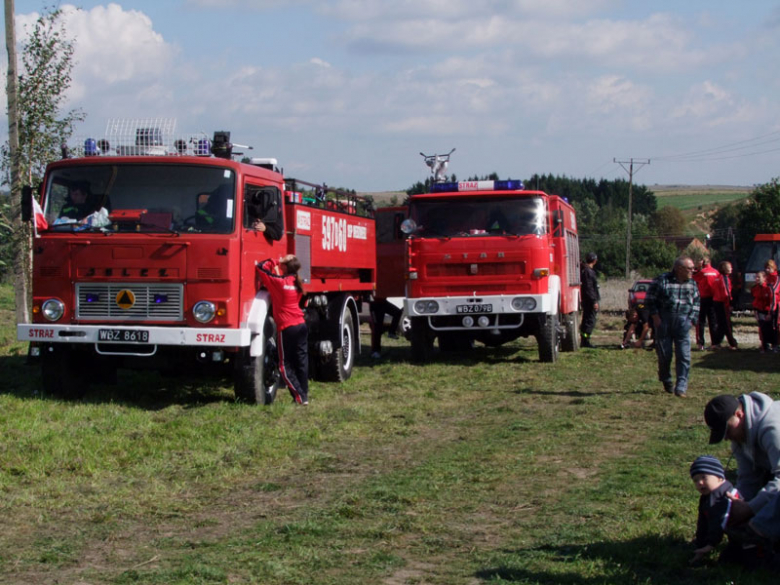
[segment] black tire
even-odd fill
[[[472,338],[467,334],[455,332],[450,332],[438,336],[438,340],[439,348],[444,352],[450,352],[467,351],[473,349],[474,343]]]
[[[574,311],[574,312],[564,315],[563,322],[565,331],[565,335],[561,342],[561,350],[564,352],[575,352],[579,350],[580,346],[580,340],[579,327],[580,315],[578,311]]]
[[[234,390],[235,396],[238,401],[254,404],[271,405],[275,399],[277,391],[281,384],[281,376],[279,371],[278,354],[276,339],[276,329],[273,319],[269,316],[266,320],[263,333],[264,339],[262,356],[250,356],[248,347],[240,350],[234,366]]]
[[[558,315],[540,316],[539,330],[537,338],[539,349],[539,361],[545,363],[553,363],[557,361],[558,357],[560,342],[558,331]]]
[[[433,355],[433,349],[434,335],[428,325],[426,318],[415,317],[411,319],[411,340],[412,360],[416,362],[429,362]]]
[[[333,353],[325,362],[321,364],[320,370],[321,376],[324,381],[336,382],[345,382],[351,375],[353,366],[358,349],[357,345],[358,341],[355,331],[353,312],[348,303],[345,303],[340,319],[339,328],[339,334],[341,337],[341,348],[336,348]]]
[[[72,350],[69,346],[62,344],[50,344],[42,348],[41,362],[44,393],[49,395],[65,399],[77,399],[83,397],[89,389],[89,381],[86,375],[85,361],[80,353]]]

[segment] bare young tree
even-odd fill
[[[61,147],[71,136],[76,123],[85,119],[82,110],[76,109],[61,114],[67,91],[71,84],[74,44],[65,31],[62,11],[58,8],[48,8],[43,10],[22,46],[20,74],[13,80],[18,82],[18,94],[14,117],[10,111],[11,100],[9,92],[9,125],[16,123],[18,146],[7,142],[2,148],[2,182],[12,185],[12,213],[16,216],[11,223],[10,244],[12,248],[16,294],[16,310],[18,322],[28,322],[31,236],[29,226],[22,224],[18,218],[20,183],[35,185],[42,179],[46,165],[60,156]],[[9,44],[9,27],[14,34],[13,0],[6,0],[6,37]],[[12,71],[16,72],[15,51],[9,46],[9,85]],[[13,53],[15,62],[10,62]]]

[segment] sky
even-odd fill
[[[599,179],[629,178],[619,161],[637,160],[634,181],[645,185],[755,185],[780,175],[780,1],[685,0],[640,2],[625,0],[143,0],[126,2],[80,1],[78,7],[62,1],[66,30],[75,43],[75,66],[65,108],[81,108],[88,118],[75,129],[78,136],[103,137],[109,118],[175,117],[177,131],[189,133],[229,130],[233,142],[252,146],[251,156],[276,157],[288,177],[368,192],[403,190],[430,175],[420,154],[448,153],[454,147],[449,170],[460,178],[497,172],[501,178],[527,178],[535,173]],[[18,41],[49,0],[16,0]],[[2,115],[0,139],[7,140],[7,117]],[[5,78],[8,57],[3,56],[2,73]]]

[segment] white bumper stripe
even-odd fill
[[[135,326],[92,326],[29,324],[19,324],[17,328],[17,340],[22,341],[33,341],[55,343],[117,343],[99,340],[98,332],[102,329],[106,329],[135,332],[147,331],[149,335],[148,344],[155,345],[194,346],[249,346],[251,338],[251,332],[248,328],[236,329],[159,327]]]

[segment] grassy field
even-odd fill
[[[658,210],[670,204],[684,211],[689,210],[703,210],[718,207],[743,199],[749,195],[751,188],[745,187],[708,187],[662,188],[650,188],[656,194]]]
[[[294,407],[284,395],[268,409],[235,404],[227,381],[160,378],[151,374],[121,373],[117,387],[96,385],[83,401],[65,402],[40,395],[38,371],[25,363],[25,348],[12,340],[10,317],[0,320],[2,388],[0,395],[0,582],[78,584],[409,584],[613,584],[776,583],[776,575],[749,573],[710,562],[702,567],[688,568],[698,498],[687,473],[691,460],[706,452],[728,459],[726,445],[709,447],[701,413],[707,400],[716,393],[760,390],[777,396],[780,357],[747,349],[740,352],[695,353],[689,399],[664,394],[655,378],[654,354],[643,350],[619,351],[620,319],[602,315],[595,337],[597,349],[564,355],[556,365],[539,364],[534,345],[522,343],[465,354],[441,354],[429,365],[413,366],[407,342],[387,340],[383,360],[370,360],[366,346],[350,381],[340,385],[312,383],[310,407]]]

